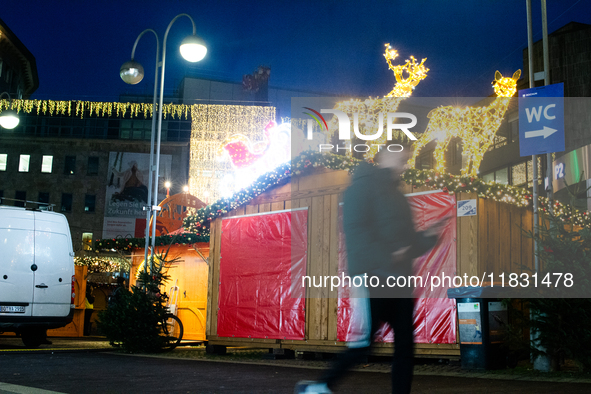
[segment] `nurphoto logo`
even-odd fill
[[[331,114],[335,116],[338,127],[338,139],[342,141],[349,141],[344,146],[329,144],[319,144],[318,148],[320,152],[327,151],[333,151],[337,152],[341,150],[360,152],[368,152],[372,146],[377,146],[378,151],[385,146],[390,152],[399,152],[403,150],[402,145],[396,144],[371,144],[368,142],[378,140],[384,135],[384,113],[379,113],[377,130],[372,134],[362,133],[359,129],[359,113],[353,113],[353,128],[354,136],[358,139],[369,143],[364,143],[351,145],[351,121],[349,117],[345,112],[335,109],[321,109],[320,112],[308,107],[303,108],[311,112],[303,112],[313,118],[307,120],[307,127],[306,138],[310,140],[314,139],[314,121],[319,126],[321,130],[328,132],[328,124],[322,114]],[[386,114],[386,135],[387,141],[393,140],[393,130],[400,130],[411,140],[418,140],[409,130],[417,124],[417,119],[415,115],[405,112],[395,112]],[[405,118],[411,121],[406,123],[397,123]]]

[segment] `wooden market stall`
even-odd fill
[[[319,168],[310,174],[291,178],[291,182],[268,190],[246,204],[212,221],[211,226],[206,334],[209,345],[247,346],[320,352],[334,352],[343,349],[351,327],[347,321],[347,303],[340,299],[338,289],[307,287],[305,297],[292,296],[285,282],[273,289],[268,284],[270,279],[285,281],[291,269],[269,255],[268,250],[277,247],[277,254],[285,256],[285,250],[302,246],[305,266],[302,270],[309,276],[334,276],[341,272],[344,258],[339,203],[351,179],[348,172]],[[429,221],[442,212],[455,212],[446,231],[441,251],[446,256],[437,269],[446,270],[446,274],[482,276],[485,272],[522,272],[525,267],[533,267],[532,242],[522,232],[532,228],[532,209],[522,208],[488,199],[477,198],[476,194],[460,193],[453,195],[405,186],[415,213],[422,211],[432,213],[419,218],[418,228],[428,227]],[[459,344],[454,300],[428,298],[417,303],[415,314],[415,352],[423,357],[460,357]],[[475,216],[455,217],[456,201],[476,199],[477,211]],[[374,347],[374,353],[390,355],[393,345],[386,334]],[[421,269],[432,269],[434,258],[430,255],[417,263]],[[284,240],[283,247],[262,241],[275,238]],[[438,320],[429,320],[430,311],[438,311]],[[303,243],[297,239],[298,229],[302,229],[305,239]],[[275,229],[280,229],[280,236],[274,235]],[[284,230],[291,225],[291,232]]]
[[[184,330],[183,340],[205,340],[205,334],[207,295],[209,243],[199,243],[183,244],[174,239],[174,233],[182,234],[182,222],[189,212],[189,208],[196,209],[203,208],[206,204],[188,193],[180,193],[169,197],[160,203],[161,211],[158,212],[156,228],[156,236],[171,235],[171,245],[156,247],[156,254],[168,253],[167,261],[173,262],[165,272],[170,278],[165,284],[165,291],[169,295],[173,313],[177,315],[182,322]],[[135,248],[132,253],[132,264],[130,272],[131,284],[135,284],[138,270],[144,261],[144,248]]]
[[[168,260],[173,261],[172,266],[165,271],[170,278],[165,284],[165,291],[171,297],[171,301],[175,306],[176,314],[183,323],[184,331],[183,340],[205,340],[206,306],[208,272],[207,259],[209,255],[209,243],[196,243],[187,245],[177,245],[157,247],[157,253],[163,253],[169,249]],[[130,273],[131,283],[135,284],[138,267],[142,265],[144,258],[144,249],[136,249],[132,254],[132,267]]]

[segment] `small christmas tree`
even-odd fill
[[[564,279],[555,287],[544,293],[549,297],[530,299],[529,306],[531,313],[530,326],[532,337],[531,350],[534,355],[545,355],[550,357],[552,369],[559,369],[560,361],[566,358],[574,360],[585,370],[591,369],[591,354],[588,349],[591,348],[591,301],[588,297],[591,274],[591,229],[576,226],[573,220],[563,219],[575,217],[576,209],[574,203],[576,197],[587,192],[578,186],[572,187],[566,186],[571,198],[571,204],[565,207],[569,212],[553,212],[547,209],[541,216],[544,224],[536,237],[538,241],[537,254],[540,260],[540,272],[538,276],[541,282],[549,273],[553,281],[561,275],[569,274],[572,281],[565,286]]]
[[[114,297],[110,300],[108,308],[99,314],[98,330],[108,338],[111,346],[120,347],[125,351],[131,353],[146,352],[157,352],[169,346],[174,339],[163,334],[162,325],[168,312],[166,305],[168,298],[167,294],[161,291],[161,287],[169,279],[165,272],[173,261],[167,261],[168,251],[166,253],[154,255],[154,261],[151,273],[143,269],[139,272],[137,285],[131,287],[131,291],[124,288],[119,288]]]

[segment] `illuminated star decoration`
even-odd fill
[[[408,162],[409,168],[414,168],[418,156],[422,148],[434,139],[438,141],[434,152],[435,162],[435,171],[444,172],[446,168],[445,157],[445,152],[452,138],[457,137],[463,141],[463,154],[467,159],[461,171],[461,175],[476,176],[484,155],[492,143],[505,115],[511,98],[516,93],[516,84],[521,74],[521,70],[517,70],[512,77],[503,77],[498,70],[495,74],[494,89],[497,97],[490,105],[479,107],[466,107],[442,106],[431,110],[427,116],[430,120],[426,130],[413,144],[414,152]]]
[[[358,124],[360,133],[366,135],[375,135],[379,125],[374,122],[378,118],[380,113],[392,113],[396,111],[403,100],[411,96],[414,89],[420,82],[427,77],[427,72],[430,70],[424,66],[426,59],[425,57],[419,64],[413,55],[402,65],[393,65],[392,60],[398,57],[398,53],[395,49],[391,48],[390,44],[385,44],[386,49],[384,55],[389,67],[394,73],[396,82],[392,91],[382,98],[369,98],[363,101],[357,99],[345,101],[337,103],[335,108],[344,112],[351,118],[354,116],[358,117]],[[378,144],[387,144],[387,134],[383,131],[381,136],[373,141],[369,151],[363,156],[367,159],[373,159],[378,150]],[[329,123],[329,138],[338,128],[338,124],[337,117],[334,115]],[[393,136],[397,139],[405,138],[405,134],[400,131],[394,131]],[[347,151],[348,156],[352,154],[352,152]]]

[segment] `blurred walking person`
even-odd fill
[[[402,152],[391,152],[384,148],[373,158],[377,165],[363,162],[355,169],[352,182],[344,194],[343,218],[348,264],[349,276],[377,276],[384,285],[388,277],[408,276],[412,274],[412,260],[422,255],[435,246],[444,223],[440,222],[424,232],[415,231],[410,208],[405,196],[399,189],[402,173],[409,156],[406,146]],[[298,382],[295,393],[331,393],[334,386],[345,374],[348,369],[368,354],[373,336],[383,322],[389,323],[395,334],[395,348],[392,367],[392,393],[410,393],[413,371],[413,315],[414,305],[411,288],[378,287],[351,289],[353,297],[360,297],[350,304],[357,308],[358,315],[364,317],[366,329],[362,338],[348,344],[348,349],[340,355],[319,381]],[[398,150],[400,146],[395,144],[392,150]]]

